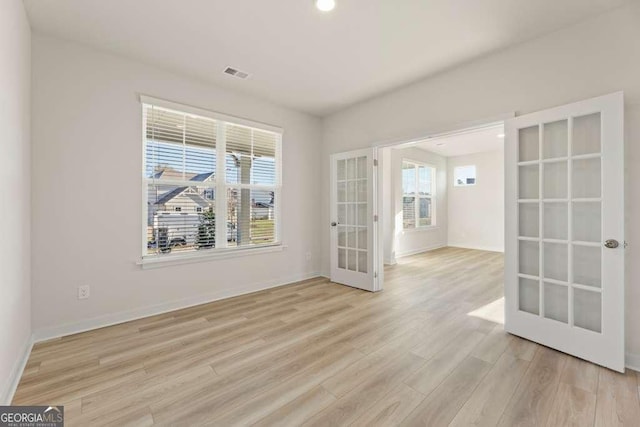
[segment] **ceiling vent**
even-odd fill
[[[250,76],[249,75],[248,73],[235,69],[231,67],[227,67],[224,71],[224,73],[241,79],[245,79]]]

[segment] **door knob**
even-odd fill
[[[611,239],[609,239],[605,241],[604,246],[607,248],[613,249],[618,247],[619,246],[619,242],[617,240]]]
[[[333,227],[337,226],[337,223],[335,222],[331,222],[331,226]]]

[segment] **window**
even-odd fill
[[[454,186],[471,186],[476,184],[476,165],[471,165],[469,166],[462,166],[454,168]]]
[[[184,107],[185,111],[179,106],[168,108],[164,100],[154,104],[143,97],[144,149],[143,170],[146,200],[144,204],[146,224],[144,251],[143,256],[149,257],[172,253],[200,253],[204,250],[214,252],[231,248],[243,248],[279,244],[279,217],[277,209],[281,186],[281,166],[280,161],[281,133],[267,126],[257,127],[241,119],[235,119],[213,113]]]
[[[403,213],[403,229],[409,229],[435,225],[434,207],[435,203],[435,168],[424,164],[410,161],[403,161],[402,165]]]

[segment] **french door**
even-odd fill
[[[624,371],[624,181],[623,93],[608,95],[518,117],[506,122],[505,166],[506,172],[505,328],[508,332],[618,371]]]
[[[378,291],[377,224],[374,220],[375,206],[375,190],[376,174],[374,173],[375,153],[373,148],[331,155],[330,239],[331,281],[338,283],[370,291]]]

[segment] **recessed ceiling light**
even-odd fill
[[[505,134],[498,134],[497,137],[500,138],[504,138],[505,136]]]
[[[335,0],[314,0],[315,5],[317,9],[321,11],[326,12],[332,11],[335,7],[336,3]]]

